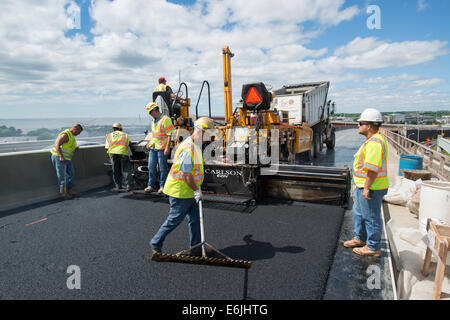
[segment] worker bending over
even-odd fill
[[[353,179],[356,186],[355,191],[355,197],[356,201],[353,208],[354,220],[354,239],[344,242],[344,247],[353,248],[353,252],[362,255],[380,256],[382,225],[381,211],[382,199],[387,192],[389,185],[387,167],[388,147],[384,136],[380,133],[379,129],[383,121],[382,115],[378,110],[369,108],[363,111],[358,122],[359,122],[358,133],[365,136],[366,140],[355,155],[353,170]]]
[[[175,154],[173,164],[166,182],[164,186],[164,193],[169,196],[170,209],[168,217],[159,230],[150,242],[153,254],[158,254],[161,250],[166,236],[178,226],[187,215],[189,225],[190,243],[192,247],[201,242],[199,209],[198,202],[202,196],[200,188],[204,178],[204,165],[201,147],[205,131],[214,127],[214,123],[212,119],[205,117],[201,117],[193,123],[195,128],[193,134],[182,142],[179,146]],[[197,251],[190,254],[198,254],[201,253]]]
[[[75,124],[69,129],[63,130],[58,136],[55,141],[54,147],[50,151],[52,155],[51,160],[53,165],[56,170],[59,192],[60,197],[71,198],[74,196],[78,196],[80,194],[75,190],[74,171],[72,160],[75,150],[78,149],[75,137],[81,133],[83,129],[80,124]]]
[[[113,132],[106,135],[105,147],[111,160],[113,173],[113,180],[116,187],[112,190],[119,192],[122,187],[122,179],[124,178],[127,184],[126,192],[134,190],[134,182],[131,173],[131,165],[129,149],[129,135],[123,132],[123,126],[119,123],[114,123],[112,126]]]
[[[162,193],[168,172],[168,168],[167,161],[170,151],[171,133],[175,132],[175,128],[172,123],[172,120],[167,116],[161,113],[157,104],[153,102],[146,105],[146,111],[153,117],[152,132],[152,137],[147,146],[149,150],[148,159],[148,170],[149,174],[148,185],[144,190],[146,192],[152,192],[156,190],[157,170],[157,164],[159,164],[160,173],[159,188],[158,193]]]

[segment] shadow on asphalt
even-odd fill
[[[243,239],[246,244],[244,245],[232,246],[224,248],[218,250],[226,255],[234,259],[243,260],[255,261],[260,260],[265,260],[274,258],[277,252],[282,252],[295,254],[304,252],[306,250],[302,247],[294,246],[274,247],[271,243],[252,239],[252,235],[248,233]],[[211,253],[211,257],[221,257],[216,253]]]

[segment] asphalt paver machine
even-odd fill
[[[205,178],[201,188],[206,200],[244,204],[253,204],[262,199],[272,198],[340,205],[346,204],[350,194],[351,175],[349,168],[323,167],[298,164],[302,160],[317,156],[317,152],[324,143],[329,148],[334,148],[335,134],[328,117],[333,112],[334,104],[327,100],[329,82],[321,82],[287,86],[270,92],[262,82],[243,84],[241,94],[241,100],[233,111],[232,100],[231,59],[234,55],[227,46],[222,49],[225,116],[224,121],[217,121],[215,130],[204,139]],[[177,117],[172,117],[177,130],[172,141],[173,150],[187,136],[193,132],[193,120],[189,113],[190,102],[187,85],[181,82],[178,95],[183,85],[186,96]],[[131,143],[133,168],[133,174],[138,187],[145,188],[148,178],[146,140]],[[198,103],[204,88],[208,88],[209,117],[212,117],[208,82],[204,80],[195,109],[198,118]],[[316,114],[314,123],[304,120],[307,113]]]

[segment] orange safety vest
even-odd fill
[[[175,127],[174,127],[170,118],[164,115],[163,114],[157,122],[153,121],[152,132],[152,139],[148,147],[150,147],[154,145],[156,150],[161,150],[165,149],[166,145],[168,142],[168,135],[175,131]]]
[[[106,135],[106,140],[105,147],[107,150],[108,154],[116,154],[129,155],[128,150],[129,142],[129,138],[127,134],[123,132],[119,131],[115,131],[111,133]]]

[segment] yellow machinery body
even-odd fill
[[[252,203],[266,197],[344,205],[349,198],[351,177],[349,169],[330,168],[295,164],[297,155],[304,154],[310,156],[311,146],[313,139],[313,129],[306,123],[293,125],[289,121],[289,112],[271,108],[272,102],[275,92],[269,93],[263,84],[259,83],[264,89],[264,106],[251,108],[245,106],[251,106],[248,99],[238,105],[233,112],[232,98],[231,59],[234,55],[227,46],[223,48],[223,69],[225,122],[216,126],[223,138],[223,158],[216,157],[214,161],[205,163],[205,179],[202,185],[202,192],[213,197],[213,201],[240,203]],[[173,119],[177,130],[171,142],[172,151],[187,134],[192,134],[194,128],[192,119],[189,112],[190,100],[186,99],[180,102],[180,115],[177,119]],[[279,163],[264,164],[259,157],[256,162],[242,162],[227,158],[228,150],[239,151],[247,156],[250,156],[250,148],[255,146],[266,152],[265,156],[273,157],[273,150],[279,150]],[[138,167],[137,171],[144,172],[147,166],[145,162],[146,152],[145,146],[138,144],[132,146],[134,166]],[[134,179],[146,186],[148,178],[144,175],[136,174]],[[250,87],[254,84],[243,85],[242,95],[246,94],[244,87]]]
[[[275,128],[279,133],[279,141],[280,159],[288,160],[291,164],[295,162],[295,155],[310,151],[313,135],[313,131],[308,124],[298,125],[291,125],[289,122],[289,114],[285,111],[279,111],[271,109],[252,112],[243,107],[239,107],[233,112],[232,104],[231,71],[231,59],[234,55],[227,46],[222,51],[223,57],[225,115],[225,125],[217,128],[222,131],[224,137],[230,137],[229,131],[238,128],[247,128],[250,130],[265,131],[269,136],[267,137],[270,142],[270,134]],[[257,120],[258,125],[254,125]]]

